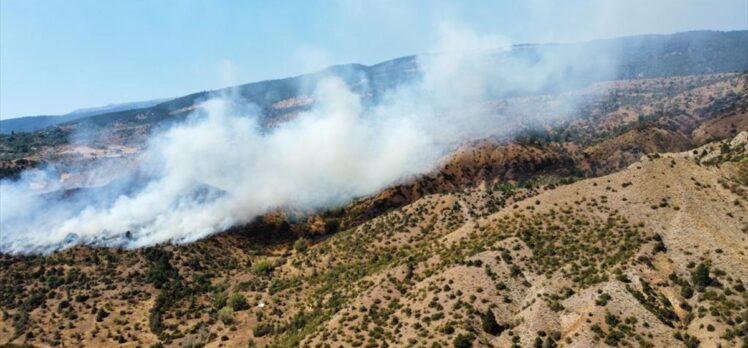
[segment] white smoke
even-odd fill
[[[79,244],[105,245],[132,248],[167,242],[179,243],[193,241],[248,221],[271,210],[283,207],[313,209],[346,202],[356,197],[374,193],[391,184],[431,170],[455,146],[464,140],[512,130],[514,120],[486,111],[484,103],[515,92],[537,92],[558,80],[558,74],[580,57],[542,55],[533,60],[504,58],[497,60],[496,50],[509,48],[506,40],[480,37],[466,30],[445,26],[434,53],[418,57],[422,78],[390,92],[377,105],[368,106],[339,79],[332,77],[319,81],[314,92],[315,107],[293,119],[268,130],[260,126],[261,115],[237,106],[229,95],[206,101],[188,120],[152,137],[136,173],[129,173],[121,183],[66,199],[39,193],[55,191],[56,187],[41,187],[34,184],[57,182],[53,171],[27,172],[16,182],[0,181],[0,251],[7,253],[30,253],[47,252]]]

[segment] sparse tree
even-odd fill
[[[492,335],[496,335],[500,334],[504,329],[496,320],[494,314],[489,308],[486,312],[481,315],[482,327],[485,332]]]
[[[705,287],[711,284],[711,279],[709,275],[710,271],[709,266],[701,262],[696,268],[692,274],[692,280],[694,284],[699,291],[703,291]]]

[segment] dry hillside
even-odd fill
[[[742,346],[748,333],[748,243],[748,166],[745,157],[748,117],[747,74],[714,74],[600,83],[574,92],[506,99],[480,107],[517,121],[518,134],[500,135],[464,143],[435,170],[326,212],[277,211],[221,234],[187,245],[164,245],[141,250],[77,247],[45,256],[0,256],[0,344],[43,346],[213,347],[292,346],[324,347],[577,346]],[[8,135],[0,143],[1,174],[15,175],[19,169],[51,161],[62,164],[62,183],[74,187],[115,179],[94,171],[102,161],[115,168],[132,168],[138,163],[147,129],[118,125],[97,137],[79,142],[62,141],[63,129]],[[66,165],[77,168],[74,175],[63,170]]]
[[[595,346],[599,345],[682,346],[744,346],[748,332],[748,236],[746,144],[748,132],[731,139],[684,152],[645,156],[618,173],[566,184],[516,186],[511,184],[483,185],[452,193],[430,194],[352,228],[314,240],[292,238],[287,225],[262,222],[191,244],[130,251],[78,247],[44,257],[2,256],[2,336],[8,344],[87,346],[306,346],[310,347],[387,346]]]

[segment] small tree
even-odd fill
[[[681,289],[681,296],[685,298],[686,299],[690,299],[693,295],[693,289],[690,285],[686,284]]]
[[[96,314],[96,321],[98,322],[102,322],[104,318],[108,317],[109,316],[109,312],[108,312],[102,308],[98,308],[98,310]]]
[[[482,327],[485,332],[492,335],[497,335],[503,333],[504,328],[497,322],[493,313],[489,308],[486,312],[481,315]]]
[[[711,284],[711,279],[709,275],[710,271],[709,266],[701,262],[696,268],[692,274],[692,280],[694,284],[699,291],[703,291],[705,287]]]

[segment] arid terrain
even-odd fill
[[[194,243],[127,250],[79,246],[44,256],[3,255],[0,259],[0,343],[6,346],[249,347],[260,346],[283,347],[444,347],[495,346],[549,347],[632,346],[739,347],[748,344],[748,120],[747,74],[726,73],[600,83],[562,95],[545,95],[502,100],[484,107],[528,121],[536,112],[556,121],[529,125],[517,134],[490,137],[464,144],[432,172],[341,207],[321,212],[276,211],[243,226]],[[73,162],[109,160],[125,166],[138,161],[136,138],[111,137],[98,147],[38,142],[21,154],[4,143],[4,168],[24,167],[31,163],[63,158]],[[571,98],[580,105],[572,116],[559,111]],[[79,184],[87,179],[81,175],[67,179]]]
[[[59,116],[31,116],[0,120],[0,174],[3,204],[0,232],[0,347],[582,347],[748,347],[748,30],[727,32],[705,31],[635,36],[576,43],[518,45],[454,58],[448,52],[403,57],[372,65],[346,64],[291,78],[261,81],[177,97],[84,109]]]

